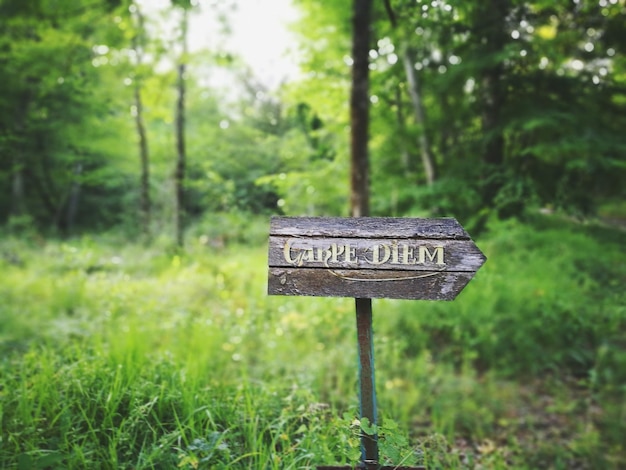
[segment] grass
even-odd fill
[[[352,300],[266,296],[266,251],[262,229],[249,239],[239,237],[230,226],[226,247],[212,246],[199,228],[192,230],[185,253],[172,252],[159,242],[148,248],[104,238],[83,237],[66,242],[4,236],[0,244],[0,467],[10,469],[53,468],[154,469],[291,469],[354,463],[359,457],[359,437],[354,310]],[[429,469],[570,469],[623,468],[626,464],[626,351],[625,236],[623,232],[538,219],[529,223],[497,223],[478,243],[490,260],[455,302],[374,301],[377,388],[381,415],[380,452],[389,464],[424,465]]]

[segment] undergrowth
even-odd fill
[[[359,432],[371,424],[358,422],[354,309],[352,300],[266,296],[266,247],[260,242],[243,245],[236,234],[223,239],[195,227],[185,251],[167,250],[159,241],[148,248],[109,238],[86,237],[64,241],[4,237],[0,242],[0,468],[221,469],[225,468],[282,469],[353,463],[359,458]],[[424,465],[429,469],[518,469],[623,468],[626,464],[626,404],[626,293],[625,234],[613,230],[538,219],[529,224],[514,222],[492,224],[478,244],[489,260],[455,302],[374,301],[374,316],[381,461],[391,465]]]

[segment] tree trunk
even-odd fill
[[[452,119],[450,119],[451,125],[443,126],[440,137],[440,154],[441,156],[440,163],[445,166],[446,160],[449,156],[450,149],[455,149],[458,145],[459,134],[457,130],[457,126]],[[448,94],[444,92],[445,93],[440,93],[438,97],[443,116],[453,116],[453,113]]]
[[[506,97],[505,89],[502,85],[503,65],[502,54],[507,43],[508,36],[505,29],[509,5],[509,0],[490,0],[489,2],[479,3],[474,24],[476,31],[482,34],[482,41],[483,47],[482,56],[486,58],[488,62],[481,72],[480,81],[480,98],[482,107],[481,118],[483,141],[483,158],[484,168],[482,177],[484,182],[483,199],[487,205],[492,205],[500,189],[502,184],[497,175],[501,170],[504,162],[504,152],[505,146],[502,122],[502,110]]]
[[[369,216],[369,172],[368,149],[369,99],[369,59],[371,0],[354,0],[353,34],[352,57],[353,61],[352,72],[352,85],[350,103],[351,135],[351,213],[353,217]]]
[[[409,176],[412,169],[411,159],[411,155],[408,150],[406,142],[407,140],[407,136],[403,106],[402,97],[402,92],[400,86],[397,86],[395,91],[396,116],[400,137],[401,138],[400,145],[401,164],[406,176]]]
[[[76,216],[78,211],[81,189],[80,177],[83,171],[83,166],[81,162],[77,162],[74,168],[74,175],[75,177],[73,181],[68,200],[68,205],[66,219],[66,225],[68,234],[71,234],[76,221]]]
[[[420,93],[418,79],[411,54],[409,48],[405,45],[402,52],[403,62],[408,84],[408,89],[412,104],[416,122],[420,129],[420,132],[418,140],[421,158],[425,173],[427,184],[432,185],[436,178],[436,167],[434,158],[430,147],[430,143],[426,133],[426,124],[425,113]]]
[[[185,137],[185,78],[187,55],[187,24],[188,18],[187,9],[182,9],[182,52],[178,67],[178,96],[176,112],[176,138],[177,158],[174,177],[175,187],[175,206],[174,210],[176,243],[179,247],[183,247],[184,243],[184,191],[186,160]]]
[[[436,177],[436,164],[426,132],[426,124],[425,113],[421,97],[418,79],[409,47],[406,40],[404,40],[401,47],[402,51],[402,58],[407,78],[408,89],[413,109],[416,122],[420,129],[420,135],[418,141],[422,163],[424,168],[427,184],[432,185]],[[397,28],[397,21],[393,9],[389,0],[385,0],[384,5],[391,24],[394,29]],[[398,104],[398,117],[401,118],[401,102],[399,99]]]
[[[21,163],[15,158],[12,171],[12,188],[11,211],[11,217],[19,217],[23,215],[25,211],[24,206],[24,175]]]
[[[143,115],[143,107],[141,95],[141,68],[143,61],[143,54],[144,38],[145,32],[143,15],[135,3],[135,15],[137,19],[137,33],[133,38],[132,43],[136,56],[136,66],[138,70],[135,80],[134,92],[135,110],[135,121],[137,133],[139,140],[140,172],[140,202],[139,206],[140,214],[141,228],[143,235],[147,240],[150,236],[151,212],[150,186],[149,155],[148,144]]]
[[[148,144],[143,117],[143,110],[141,96],[141,87],[136,83],[134,92],[135,98],[136,114],[135,119],[137,131],[139,139],[140,161],[141,172],[140,179],[140,210],[142,230],[145,237],[149,239],[150,233],[151,214],[150,183],[149,160]]]
[[[30,95],[27,91],[22,96],[18,106],[15,112],[15,132],[18,138],[13,154],[13,159],[11,180],[11,217],[20,217],[26,214],[25,193],[25,167],[24,156],[25,150],[23,144],[25,140],[24,131],[30,105]]]

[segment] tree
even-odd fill
[[[398,0],[377,4],[373,18],[374,46],[370,51],[372,120],[370,153],[373,172],[373,209],[379,213],[429,212],[483,221],[493,212],[501,217],[520,216],[528,205],[551,205],[575,213],[591,213],[596,202],[623,195],[615,181],[624,176],[624,166],[616,157],[624,152],[624,140],[617,128],[623,125],[623,59],[624,39],[616,32],[623,29],[623,6],[617,3],[527,2],[515,0],[473,3],[456,0],[430,2]],[[299,0],[304,12],[301,31],[308,41],[302,44],[305,69],[311,73],[305,88],[330,129],[343,125],[341,100],[328,91],[330,80],[338,84],[348,72],[341,67],[353,59],[337,53],[348,34],[344,28],[346,6]],[[431,187],[418,186],[407,164],[415,153],[423,155],[418,177],[428,182],[432,168],[437,168],[437,178]],[[428,148],[434,164],[429,168]],[[406,145],[413,137],[418,144]],[[410,123],[411,113],[418,127]]]
[[[478,86],[482,140],[483,191],[483,200],[485,205],[492,205],[503,183],[497,175],[502,172],[505,156],[505,143],[503,121],[504,109],[507,98],[507,89],[504,81],[506,51],[507,43],[510,36],[507,32],[507,19],[511,6],[509,0],[491,0],[480,2],[472,12],[471,29],[476,43],[474,61],[482,60],[478,70]]]
[[[174,175],[175,193],[175,205],[174,210],[175,232],[176,242],[179,247],[183,247],[184,243],[184,217],[185,209],[184,204],[186,159],[187,161],[185,141],[185,115],[186,71],[188,56],[188,9],[191,5],[183,4],[184,2],[172,2],[179,5],[182,12],[180,27],[181,35],[180,34],[181,53],[178,60],[177,71],[177,98],[175,124],[176,136],[176,162]]]
[[[73,226],[87,191],[91,191],[93,180],[89,176],[93,170],[103,164],[105,149],[94,151],[94,143],[104,137],[100,126],[93,126],[94,121],[108,121],[107,106],[108,96],[99,89],[102,77],[96,65],[101,58],[104,46],[96,39],[98,35],[108,30],[113,38],[115,33],[108,20],[116,11],[111,2],[87,2],[75,0],[54,6],[46,2],[20,2],[5,0],[0,5],[0,43],[0,74],[5,92],[0,100],[0,151],[3,155],[1,166],[5,181],[11,188],[11,202],[5,206],[13,217],[25,216],[42,226],[55,227],[64,233]]]
[[[145,20],[140,8],[136,3],[131,3],[130,10],[134,17],[136,31],[132,39],[132,47],[135,57],[135,66],[137,70],[134,79],[134,109],[136,129],[139,142],[139,152],[141,173],[140,180],[140,195],[139,208],[142,231],[145,237],[149,238],[150,234],[151,214],[150,181],[150,162],[148,146],[148,141],[144,116],[142,96],[142,78],[143,58],[146,40]]]
[[[369,169],[368,146],[369,108],[369,70],[370,26],[372,5],[370,0],[354,0],[353,24],[352,69],[352,84],[350,98],[351,146],[351,213],[353,217],[369,216]]]
[[[421,95],[419,82],[415,67],[414,54],[406,39],[402,39],[400,45],[403,66],[406,74],[407,86],[412,105],[416,123],[420,127],[419,144],[421,158],[424,169],[427,184],[432,185],[436,178],[436,166],[431,147],[426,131],[426,120],[424,107]],[[389,0],[385,0],[385,8],[391,24],[394,29],[398,26],[395,14]],[[397,95],[395,104],[397,108],[398,124],[401,128],[404,128],[401,97]],[[403,146],[402,152],[404,155],[408,153]],[[408,168],[408,163],[404,164]],[[403,158],[407,160],[408,156]]]

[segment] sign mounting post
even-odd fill
[[[412,299],[417,300],[453,300],[467,284],[487,259],[459,223],[454,218],[386,218],[364,217],[343,218],[325,217],[273,217],[271,221],[268,255],[268,294],[273,295],[352,297],[356,299],[361,416],[376,425],[376,407],[372,342],[372,298]],[[377,436],[363,433],[361,469],[385,469],[378,464]],[[329,469],[338,467],[317,467]]]

